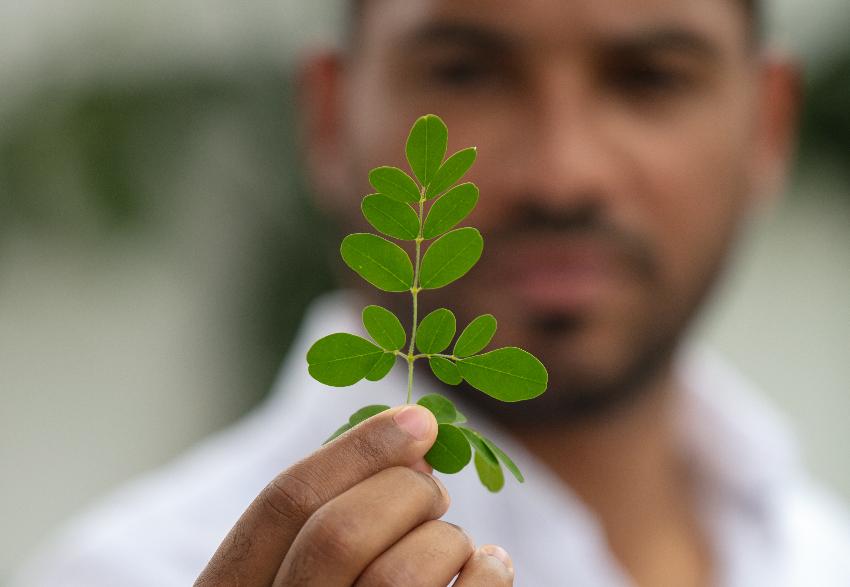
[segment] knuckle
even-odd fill
[[[388,447],[374,434],[353,434],[349,435],[350,449],[354,456],[364,462],[368,469],[376,471],[386,466],[389,455]]]
[[[450,536],[456,542],[456,547],[467,552],[467,558],[471,556],[474,550],[474,543],[470,535],[459,526],[451,523],[440,520],[436,520],[429,523],[439,524],[443,533],[448,536]]]
[[[384,473],[391,477],[391,482],[404,489],[406,494],[411,496],[415,496],[419,499],[429,500],[436,511],[448,505],[448,496],[432,476],[412,469],[408,467],[397,466],[389,468]]]
[[[396,587],[402,585],[406,587],[418,587],[424,585],[422,574],[411,572],[409,565],[402,562],[395,562],[391,563],[384,563],[371,565],[363,574],[355,587]]]
[[[321,498],[312,485],[294,473],[288,471],[281,474],[270,483],[262,493],[262,503],[266,509],[281,517],[284,522],[291,523],[303,524],[318,507],[321,503]]]
[[[313,552],[313,557],[326,561],[333,561],[350,560],[358,558],[359,550],[363,537],[363,527],[351,516],[338,515],[333,509],[323,507],[310,517],[303,529],[304,538]]]
[[[429,572],[431,562],[449,559],[466,560],[473,553],[473,545],[468,535],[458,526],[439,520],[424,522],[419,528],[420,534],[428,536],[428,540],[420,543],[417,555],[380,557],[365,570],[356,587],[396,587],[402,585],[409,587],[429,586],[434,584],[434,578]]]
[[[461,527],[442,520],[431,520],[422,526],[428,528],[435,538],[430,547],[434,556],[443,558],[452,557],[466,560],[474,553],[474,545],[470,536]]]
[[[357,583],[355,587],[395,587],[399,586],[412,587],[425,587],[434,583],[433,579],[427,571],[423,569],[418,558],[415,556],[397,557],[381,557],[368,566]]]
[[[404,486],[408,488],[412,488],[423,487],[423,483],[422,474],[407,467],[399,466],[394,466],[386,469],[382,474],[388,477],[390,482],[399,486]]]

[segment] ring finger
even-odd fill
[[[424,523],[410,532],[369,565],[355,584],[355,587],[368,587],[388,585],[403,585],[407,587],[445,587],[462,568],[473,552],[473,543],[467,534],[458,527],[443,521],[435,520]]]

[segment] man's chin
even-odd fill
[[[559,364],[550,370],[549,387],[545,393],[533,400],[514,403],[503,403],[488,396],[463,383],[457,389],[456,394],[507,427],[531,425],[540,426],[563,425],[591,420],[608,418],[628,409],[659,387],[656,383],[666,372],[669,366],[672,349],[665,345],[655,349],[618,366],[609,365],[593,367]],[[549,361],[541,357],[545,365]]]

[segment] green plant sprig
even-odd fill
[[[407,404],[413,403],[414,362],[426,358],[433,374],[449,386],[464,382],[500,401],[513,402],[535,398],[547,390],[548,372],[535,356],[518,347],[505,347],[482,353],[496,333],[497,321],[490,313],[478,316],[464,328],[450,352],[446,352],[458,330],[454,313],[442,307],[419,319],[418,296],[424,290],[443,288],[466,274],[478,261],[483,251],[483,240],[478,230],[471,227],[454,228],[472,212],[479,198],[479,189],[471,182],[456,185],[472,166],[478,153],[475,147],[462,149],[445,160],[448,138],[447,128],[439,117],[429,114],[416,120],[406,142],[406,157],[414,177],[399,168],[384,166],[371,170],[368,179],[377,192],[362,198],[361,213],[377,231],[396,240],[414,242],[414,260],[399,245],[373,233],[357,233],[345,236],[339,249],[344,262],[370,284],[386,292],[409,292],[412,297],[412,320],[409,340],[399,318],[382,306],[368,305],[362,312],[362,322],[372,341],[349,333],[333,333],[315,342],[306,355],[310,375],[323,384],[340,387],[352,385],[363,379],[378,381],[387,376],[398,358],[408,363]],[[435,470],[445,473],[458,473],[473,459],[481,483],[493,493],[504,487],[503,464],[520,483],[524,477],[510,458],[492,442],[466,425],[466,419],[449,399],[439,394],[427,394],[416,402],[430,410],[438,421],[438,436],[425,458]],[[372,405],[359,409],[326,442],[333,440],[366,419],[390,408],[385,405]],[[424,242],[432,241],[423,253]]]

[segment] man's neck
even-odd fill
[[[609,416],[563,428],[513,430],[517,438],[575,492],[596,515],[605,532],[612,552],[639,585],[699,586],[709,583],[711,562],[706,541],[697,523],[693,486],[679,451],[674,425],[675,383],[672,375],[668,374],[651,383],[652,388],[644,390],[636,403]]]

